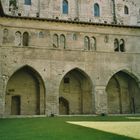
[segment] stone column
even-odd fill
[[[3,75],[4,76],[0,75],[0,116],[3,116],[5,111],[5,96],[6,90],[6,86],[8,79],[8,77]]]
[[[45,113],[47,116],[56,115],[60,114],[59,113],[59,90],[56,79],[53,79],[49,80],[49,82],[46,87],[47,91],[46,89],[46,107],[45,111],[46,109]]]
[[[107,114],[108,111],[107,106],[107,95],[105,90],[106,88],[106,86],[95,86],[95,97],[94,95],[95,99],[95,113],[98,114],[103,114],[101,113]]]

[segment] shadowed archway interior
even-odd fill
[[[60,85],[59,96],[59,113],[60,115],[75,114],[92,114],[93,112],[92,87],[91,81],[87,75],[82,71],[76,68],[68,72],[63,78]]]
[[[136,113],[140,113],[140,89],[135,79],[136,78],[134,78],[128,74],[122,71],[121,71],[112,76],[112,77],[108,83],[106,90],[107,91],[108,103],[108,113],[113,114],[127,114]]]
[[[14,73],[10,78],[8,82],[6,90],[5,103],[5,114],[8,115],[37,115],[44,114],[45,106],[45,91],[43,82],[40,76],[35,70],[28,66],[25,66]]]

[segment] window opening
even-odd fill
[[[55,34],[53,36],[53,47],[57,48],[58,47],[60,46],[57,44],[59,44],[58,41],[58,36],[59,35]]]
[[[66,46],[66,39],[64,35],[62,34],[60,37],[60,43],[63,49],[64,48],[65,50]]]
[[[127,6],[124,6],[124,14],[128,15],[129,14],[129,10]]]
[[[29,44],[29,36],[28,32],[24,32],[23,35],[23,46],[28,46]]]
[[[31,0],[25,0],[24,3],[26,5],[31,5]]]
[[[67,0],[63,0],[63,14],[68,14],[68,1]]]
[[[94,4],[94,16],[99,17],[100,15],[100,8],[98,4],[96,4],[98,3]]]

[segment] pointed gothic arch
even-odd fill
[[[14,72],[10,78],[9,79],[7,83],[5,99],[5,114],[8,115],[40,115],[45,113],[45,88],[44,83],[40,75],[36,70],[31,67],[26,65]],[[17,108],[21,110],[17,111]],[[20,112],[21,113],[16,113],[16,112]],[[19,106],[20,104],[20,108]],[[12,107],[12,111],[11,109]]]
[[[87,36],[85,36],[84,39],[84,49],[86,50],[90,50],[90,38]]]
[[[93,86],[92,88],[92,83],[89,77],[85,72],[80,69],[76,68],[73,69],[66,73],[61,81],[59,89],[59,97],[62,97],[66,99],[69,105],[69,114],[90,114],[94,113],[93,107],[94,101],[91,99],[93,99],[92,95],[93,96],[92,92]],[[65,111],[62,111],[62,108],[59,108],[59,113],[61,114]]]
[[[140,96],[140,90],[139,86],[137,82],[137,79],[129,73],[125,71],[120,71],[116,73],[115,73],[110,79],[108,83],[106,88],[108,101],[108,113],[113,114],[127,114],[136,113],[140,113],[140,102],[139,104]]]

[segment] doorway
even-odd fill
[[[14,115],[20,115],[20,107],[21,101],[20,96],[12,96],[11,107],[11,114]]]
[[[59,114],[62,115],[68,115],[69,113],[69,103],[65,98],[61,97],[59,99]]]

